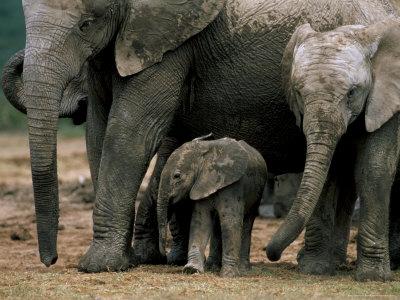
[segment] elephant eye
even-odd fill
[[[89,18],[85,20],[84,20],[79,24],[79,28],[81,32],[84,32],[93,24],[94,20],[95,19]]]
[[[181,173],[178,171],[177,171],[173,174],[173,178],[176,179],[180,179],[181,177]]]
[[[351,99],[355,96],[357,91],[357,87],[356,86],[354,86],[352,87],[348,90],[346,97],[348,97],[346,98],[350,100]]]

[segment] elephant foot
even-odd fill
[[[246,273],[250,271],[251,269],[251,265],[249,261],[241,261],[239,265],[239,269],[240,273]]]
[[[124,271],[128,269],[137,265],[133,251],[132,247],[129,251],[123,250],[118,250],[114,247],[108,244],[92,242],[91,246],[84,256],[80,260],[78,266],[78,270],[82,272],[90,273],[105,272],[117,272]]]
[[[191,262],[190,262],[186,264],[183,269],[183,273],[187,274],[204,273],[204,267],[202,265]]]
[[[232,278],[240,276],[240,274],[239,270],[237,266],[222,266],[222,268],[220,274],[221,277],[225,277]]]
[[[207,271],[215,272],[219,272],[221,269],[221,260],[222,259],[210,256],[206,259],[205,267]]]
[[[378,268],[366,269],[357,268],[355,276],[355,280],[363,282],[368,281],[377,281],[382,282],[391,281],[392,279],[392,275],[390,270],[383,270]]]
[[[347,249],[345,250],[340,249],[335,251],[333,256],[334,266],[335,264],[335,269],[340,269],[348,265],[347,260]]]
[[[375,260],[367,264],[362,261],[362,259],[358,259],[358,264],[356,269],[355,278],[358,281],[363,281],[361,282],[370,281],[377,281],[384,282],[392,280],[392,274],[390,268],[389,262],[385,263],[380,263]]]
[[[167,255],[167,263],[168,265],[183,266],[187,263],[187,251],[179,250],[172,248],[170,252]]]
[[[134,247],[135,258],[138,264],[146,264],[153,265],[166,264],[167,262],[167,258],[160,253],[158,245],[158,241],[156,242],[149,240],[135,240]]]
[[[301,273],[312,275],[335,275],[336,267],[332,259],[331,254],[324,251],[321,253],[317,253],[305,250],[304,246],[299,252],[297,258],[299,269]]]

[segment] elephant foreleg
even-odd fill
[[[89,67],[88,76],[88,82],[90,83],[88,105],[86,128],[86,145],[89,164],[94,190],[97,191],[97,183],[104,138],[106,130],[108,117],[110,110],[112,101],[110,75],[101,73],[93,69],[93,67]]]
[[[358,137],[351,133],[344,137],[339,145],[335,156],[331,166],[329,176],[321,195],[317,209],[313,215],[312,219],[307,226],[305,238],[305,245],[298,255],[298,259],[301,271],[312,274],[333,274],[338,266],[346,262],[347,254],[347,250],[351,221],[354,205],[356,198],[354,178],[354,168],[357,151]]]
[[[356,178],[357,190],[360,197],[360,222],[357,246],[357,262],[356,279],[361,281],[370,280],[374,280],[385,281],[391,279],[391,273],[390,269],[388,232],[389,224],[389,208],[391,191],[397,169],[400,140],[400,123],[399,116],[397,115],[376,131],[367,135],[365,143],[361,150],[356,169]]]
[[[338,195],[336,176],[330,174],[322,192],[316,208],[311,218],[306,227],[305,238],[305,245],[299,252],[297,258],[299,266],[301,272],[308,274],[322,275],[323,274],[333,274],[335,271],[332,252],[332,239],[336,206]]]
[[[188,274],[199,273],[204,273],[205,250],[211,233],[212,225],[212,215],[211,206],[209,201],[205,200],[196,202],[194,206],[193,211],[190,228],[189,249],[188,256],[188,260],[187,264],[183,267],[183,272]]]
[[[172,216],[169,225],[170,230],[172,238],[172,242],[171,249],[167,256],[167,263],[171,265],[184,265],[187,263],[188,249],[189,235],[191,218],[192,214],[193,204],[189,199],[179,202],[172,210]]]
[[[183,47],[179,51],[171,52],[165,56],[163,62],[153,66],[130,78],[121,81],[124,85],[114,97],[108,120],[103,146],[99,171],[95,206],[93,214],[93,241],[88,251],[82,258],[79,265],[79,269],[87,272],[114,271],[125,270],[132,265],[132,241],[135,210],[134,204],[137,193],[149,163],[163,139],[169,131],[183,96],[183,91],[187,91],[187,79],[190,63]]]

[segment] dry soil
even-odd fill
[[[60,220],[58,244],[59,259],[56,265],[47,268],[40,263],[38,256],[33,200],[30,173],[27,139],[22,135],[0,135],[0,298],[58,299],[71,298],[111,298],[122,299],[131,298],[174,299],[203,298],[223,299],[294,298],[324,297],[328,298],[391,297],[396,298],[400,296],[400,273],[395,273],[393,282],[383,283],[372,282],[358,283],[353,280],[355,254],[354,229],[349,247],[349,264],[335,276],[309,276],[298,273],[296,255],[303,242],[302,236],[287,249],[279,263],[268,262],[263,249],[266,243],[282,221],[269,219],[257,219],[254,227],[251,253],[252,271],[241,278],[231,279],[220,278],[217,274],[209,273],[198,275],[182,275],[181,267],[159,266],[141,266],[122,273],[112,273],[90,274],[79,273],[76,268],[79,258],[85,251],[90,243],[92,230],[92,204],[93,196],[83,138],[59,138],[58,159],[60,183]]]

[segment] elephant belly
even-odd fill
[[[183,111],[175,131],[179,135],[186,140],[212,132],[218,138],[227,136],[232,138],[244,140],[261,152],[267,163],[269,171],[277,174],[291,172],[299,172],[303,170],[305,155],[305,144],[303,135],[295,123],[295,119],[286,102],[283,94],[281,76],[281,61],[283,51],[291,32],[282,32],[278,33],[272,28],[267,35],[263,32],[253,32],[249,35],[242,33],[233,35],[225,19],[221,17],[191,42],[195,53],[195,70],[192,80],[191,95],[183,106]]]
[[[262,153],[267,163],[269,171],[276,174],[302,171],[304,163],[305,151],[304,137],[295,123],[295,119],[286,102],[280,86],[279,65],[260,60],[247,60],[243,57],[232,57],[230,61],[222,61],[215,63],[213,67],[208,67],[206,76],[195,78],[193,85],[193,97],[184,107],[179,130],[186,140],[213,132],[216,138],[227,137],[242,139]]]
[[[269,171],[276,174],[302,171],[304,165],[305,151],[305,145],[304,138],[299,128],[295,125],[294,118],[286,106],[281,103],[273,101],[269,98],[256,95],[250,93],[246,94],[245,89],[240,90],[239,86],[233,84],[230,90],[224,91],[209,90],[210,86],[198,85],[197,89],[201,90],[196,98],[196,103],[193,104],[191,113],[182,116],[177,135],[183,136],[184,141],[203,135],[213,133],[216,138],[228,137],[244,140],[259,151],[266,161]],[[237,88],[238,93],[231,91]],[[263,95],[262,88],[259,95]]]

